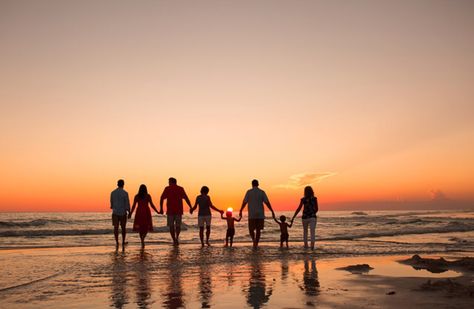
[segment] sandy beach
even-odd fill
[[[412,266],[398,262],[411,256],[363,256],[335,258],[320,252],[306,251],[302,248],[279,249],[274,243],[263,243],[261,248],[253,250],[250,245],[243,243],[231,249],[215,245],[211,247],[201,248],[197,245],[183,245],[176,247],[169,245],[149,245],[143,251],[137,246],[129,245],[124,251],[109,247],[6,249],[1,251],[0,294],[3,308],[172,308],[338,308],[471,308],[473,299],[473,272],[465,269],[451,269],[433,273],[424,269],[416,270]],[[358,264],[367,264],[372,268],[369,272],[354,273],[340,268]],[[430,257],[460,258],[455,252],[448,255],[433,255]]]

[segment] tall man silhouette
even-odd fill
[[[261,234],[261,230],[264,229],[264,221],[265,217],[263,204],[265,204],[272,213],[272,217],[274,218],[275,214],[273,210],[266,194],[264,191],[258,188],[259,184],[258,180],[254,179],[252,182],[252,189],[247,191],[242,204],[239,215],[242,217],[242,212],[248,203],[248,221],[249,233],[252,239],[254,248],[258,247],[259,242]]]
[[[119,244],[118,235],[118,228],[120,223],[122,235],[122,248],[125,245],[126,231],[127,216],[130,212],[130,207],[129,196],[127,192],[123,189],[124,185],[124,180],[120,179],[117,183],[117,188],[111,192],[110,199],[110,207],[112,210],[112,223],[114,227],[114,234],[117,248]]]
[[[159,213],[163,215],[163,202],[166,198],[167,202],[167,224],[169,228],[170,234],[172,238],[175,245],[179,245],[179,235],[181,230],[181,226],[183,211],[183,204],[182,200],[184,199],[188,205],[190,209],[192,208],[191,203],[183,188],[177,185],[177,180],[172,177],[169,180],[169,186],[166,187],[163,192],[160,199],[160,209]]]

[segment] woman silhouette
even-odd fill
[[[142,184],[139,188],[138,194],[135,196],[133,204],[132,209],[129,215],[130,219],[138,203],[138,205],[134,220],[133,229],[134,232],[139,232],[142,246],[143,248],[145,245],[145,238],[148,232],[153,231],[152,218],[150,209],[148,205],[149,204],[157,214],[158,212],[156,208],[152,201],[151,197],[148,193],[146,185]]]
[[[318,204],[317,198],[314,196],[314,192],[311,186],[306,186],[304,190],[304,197],[300,199],[300,203],[292,219],[292,222],[297,215],[303,206],[303,210],[302,221],[303,227],[304,247],[308,249],[308,228],[309,226],[311,237],[311,249],[314,250],[315,242],[315,232],[317,220]]]

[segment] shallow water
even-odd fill
[[[327,212],[321,211],[318,218],[317,231],[317,250],[319,254],[346,256],[357,254],[400,254],[446,252],[474,252],[474,211],[417,211]],[[109,213],[0,213],[0,249],[5,248],[105,246],[113,243],[112,227]],[[154,215],[153,220],[155,232],[149,234],[146,241],[152,244],[166,244],[170,242],[165,216]],[[180,237],[183,244],[199,243],[197,217],[186,214],[183,219],[183,230]],[[225,221],[215,214],[212,223],[211,243],[218,244],[223,243],[226,228]],[[277,224],[270,219],[266,219],[262,240],[266,242],[278,243],[280,235]],[[300,246],[302,238],[301,220],[297,218],[289,231],[291,246]],[[236,235],[234,241],[238,243],[247,242],[249,238],[247,228],[246,215],[241,222],[236,223]],[[129,233],[128,238],[130,245],[136,245],[139,241],[136,233]],[[282,212],[277,214],[291,216],[292,212]],[[131,227],[132,221],[127,225]]]

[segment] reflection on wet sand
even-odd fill
[[[316,266],[315,258],[312,256],[310,257],[306,256],[304,262],[304,274],[303,278],[304,286],[304,291],[307,296],[316,296],[319,294],[319,290],[320,286],[318,279],[318,274]]]
[[[117,308],[121,308],[128,303],[128,297],[126,289],[127,281],[127,264],[125,260],[125,253],[123,252],[116,251],[111,255],[112,259],[112,269],[111,288],[112,288],[110,297],[111,301],[111,307]]]
[[[226,268],[226,274],[228,288],[233,286],[235,282],[234,273],[234,264],[230,261],[233,261],[234,257],[234,248],[226,248],[225,253],[224,251],[225,257],[224,261],[227,261]]]
[[[167,259],[167,265],[168,273],[165,279],[167,280],[165,290],[164,296],[163,307],[172,309],[185,307],[184,299],[184,295],[182,285],[182,279],[183,267],[180,255],[179,247],[175,246],[170,252]]]
[[[151,293],[150,282],[150,278],[149,274],[152,263],[151,255],[145,252],[143,247],[137,257],[136,275],[136,282],[137,280],[136,289],[136,299],[137,307],[145,309],[150,307],[150,303]]]
[[[212,278],[210,268],[210,264],[208,260],[210,253],[205,248],[200,251],[199,266],[199,291],[201,303],[201,308],[211,308],[212,288]]]
[[[262,256],[257,252],[253,252],[250,261],[250,274],[249,283],[248,287],[244,287],[244,292],[247,292],[247,303],[252,307],[256,309],[260,308],[269,301],[270,297],[274,291],[271,285],[267,292],[266,283],[265,266],[262,262]]]

